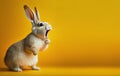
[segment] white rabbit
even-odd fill
[[[49,31],[53,28],[46,22],[41,22],[39,17],[39,13],[37,9],[36,8],[35,6],[35,13],[26,5],[24,5],[24,8],[26,15],[28,18],[32,23],[32,32],[22,40],[16,43],[15,43],[8,48],[6,55],[4,59],[4,61],[7,67],[11,70],[15,71],[20,72],[22,71],[22,67],[25,66],[29,66],[34,70],[39,70],[40,68],[36,66],[36,65],[38,61],[38,54],[39,50],[41,51],[46,49],[48,45],[50,42],[50,41],[47,36]]]

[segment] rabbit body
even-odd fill
[[[18,67],[27,66],[31,66],[31,67],[37,64],[38,60],[38,55],[37,54],[39,50],[45,50],[43,49],[47,48],[48,44],[44,43],[46,42],[38,38],[32,34],[31,34],[29,35],[24,39],[12,45],[12,46],[8,48],[8,50],[6,54],[5,61],[6,65],[10,68],[8,69],[13,69],[17,67],[20,68]]]
[[[49,46],[47,45],[51,42],[50,41],[47,36],[48,32],[50,31],[52,27],[46,22],[40,22],[39,19],[39,14],[36,8],[35,7],[35,12],[37,13],[35,13],[26,5],[25,4],[24,9],[25,11],[27,16],[32,23],[32,32],[22,40],[16,43],[15,43],[9,47],[5,56],[4,61],[7,67],[11,70],[15,71],[20,72],[22,71],[22,67],[27,66],[32,66],[30,67],[34,70],[39,70],[40,68],[36,66],[36,65],[38,61],[38,52],[44,50]]]

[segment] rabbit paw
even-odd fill
[[[49,38],[48,40],[47,38],[45,41],[45,44],[49,44],[50,42]]]
[[[34,66],[32,66],[32,69],[35,70],[40,70],[40,67]]]
[[[14,68],[11,70],[18,72],[22,72],[22,69],[17,67],[15,68]]]
[[[33,55],[37,55],[38,53],[35,51],[33,51]]]

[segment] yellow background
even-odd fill
[[[10,45],[22,39],[28,35],[31,31],[31,24],[25,15],[24,8],[23,10],[23,5],[26,4],[32,8],[33,9],[35,5],[37,7],[39,11],[41,16],[41,20],[44,21],[48,22],[52,25],[53,29],[53,30],[49,32],[49,37],[51,41],[51,43],[49,47],[46,52],[40,52],[39,57],[39,61],[38,65],[41,66],[120,66],[120,0],[0,0],[0,67],[5,67],[3,60],[4,57],[7,49]]]

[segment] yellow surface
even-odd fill
[[[11,76],[9,75],[14,76],[120,76],[120,68],[112,68],[114,67],[110,68],[98,67],[94,67],[90,68],[92,67],[78,68],[60,68],[56,67],[58,68],[53,67],[55,68],[51,67],[53,68],[48,67],[50,68],[41,68],[41,70],[37,71],[33,70],[35,71],[31,70],[25,70],[22,72],[15,72],[7,71],[6,69],[2,69],[2,71],[0,71],[0,75],[5,76]]]
[[[42,21],[46,21],[50,23],[53,27],[53,30],[49,33],[49,37],[51,41],[51,43],[49,47],[46,52],[41,52],[39,55],[39,61],[38,65],[41,66],[87,66],[118,66],[120,65],[120,0],[0,0],[0,68],[5,67],[4,62],[3,64],[3,59],[7,49],[11,44],[18,41],[22,39],[28,34],[31,32],[31,24],[25,15],[24,8],[23,10],[23,5],[26,4],[33,8],[36,6],[40,12]]]

